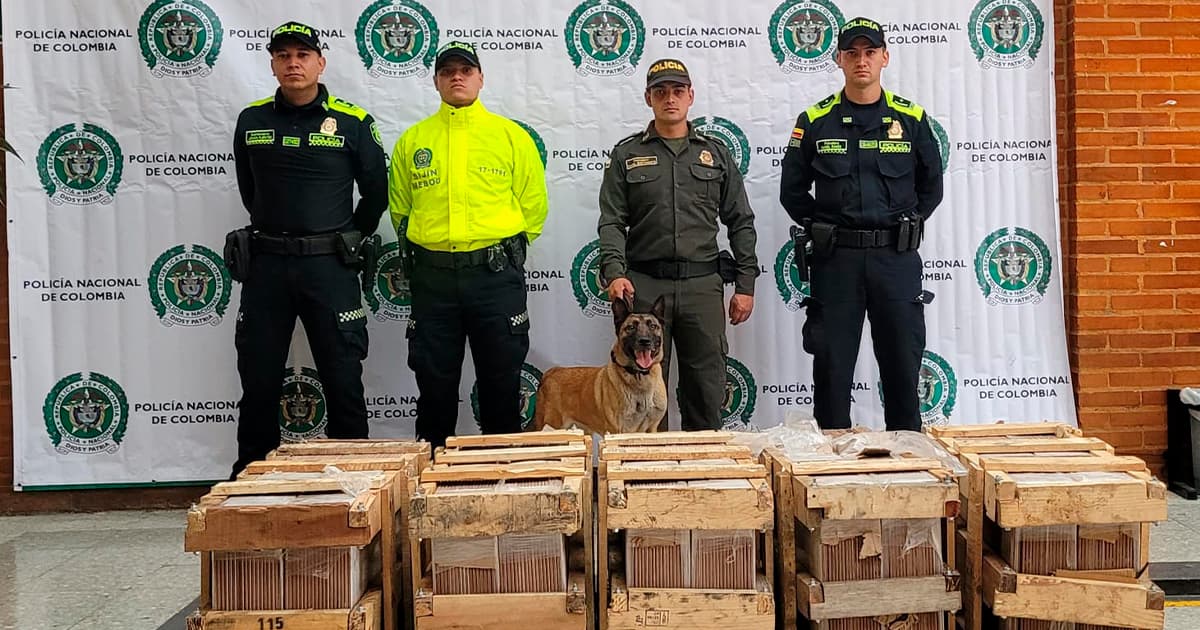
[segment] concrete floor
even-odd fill
[[[182,630],[182,624],[163,625],[193,601],[198,593],[199,570],[197,557],[181,551],[185,517],[182,511],[118,512],[82,515],[70,514],[0,518],[0,630]],[[1186,501],[1170,494],[1169,520],[1156,526],[1152,536],[1152,561],[1200,561],[1200,501]],[[1168,602],[1166,630],[1195,630],[1200,628],[1200,607],[1187,606],[1185,602]]]

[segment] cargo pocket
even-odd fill
[[[360,361],[366,359],[368,352],[368,345],[367,320],[363,308],[359,308],[337,313],[337,327],[343,343]]]
[[[910,209],[916,206],[916,196],[913,159],[911,154],[892,154],[888,155],[880,155],[878,162],[879,173],[883,176],[890,200],[889,207],[893,209],[902,210]]]

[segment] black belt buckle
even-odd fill
[[[503,245],[499,242],[488,247],[486,251],[486,258],[488,267],[491,272],[496,273],[502,271],[506,265],[506,254]]]

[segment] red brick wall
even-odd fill
[[[1200,4],[1193,0],[1130,1],[1070,0],[1056,6],[1056,33],[1058,42],[1060,171],[1067,282],[1067,329],[1081,425],[1088,433],[1109,441],[1126,453],[1142,456],[1159,466],[1166,446],[1165,389],[1200,384]]]
[[[1058,101],[1058,133],[1068,345],[1082,426],[1087,432],[1112,442],[1123,452],[1143,456],[1158,468],[1166,445],[1165,389],[1200,384],[1200,3],[1195,0],[1056,0],[1054,12]],[[0,274],[0,479],[0,512],[100,509],[122,507],[184,505],[200,493],[195,489],[78,492],[12,493],[12,417],[8,343],[7,274]],[[0,264],[7,265],[6,251],[0,247]],[[0,221],[0,242],[4,242],[4,223]]]

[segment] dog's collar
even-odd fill
[[[630,366],[620,363],[617,359],[615,352],[610,351],[611,361],[620,367],[630,374],[636,376],[645,376],[650,373],[650,369],[643,369],[637,366]]]

